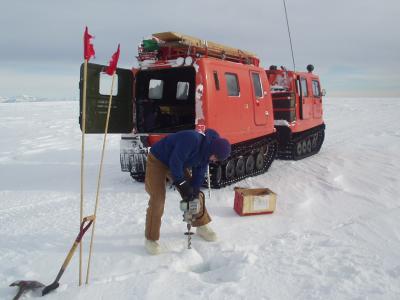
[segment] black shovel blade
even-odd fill
[[[43,296],[56,289],[59,287],[59,283],[57,282],[53,282],[53,283],[45,287],[42,292],[42,296]]]
[[[33,290],[44,287],[45,285],[37,281],[32,281],[22,280],[18,280],[20,281],[16,281],[9,285],[12,287],[18,287],[18,291],[17,295],[12,299],[15,300],[16,300],[20,298],[26,291]]]
[[[27,290],[31,290],[39,288],[46,286],[45,285],[37,281],[19,280],[14,282],[9,286],[11,287],[15,286],[26,289]]]

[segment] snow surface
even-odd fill
[[[205,242],[194,236],[191,250],[187,250],[177,191],[168,191],[161,235],[163,254],[154,257],[145,253],[143,236],[147,198],[143,184],[132,181],[128,174],[120,172],[119,157],[119,135],[110,136],[106,154],[89,285],[78,287],[78,250],[60,281],[61,285],[56,291],[48,295],[48,299],[244,299],[400,299],[400,127],[399,123],[400,99],[362,99],[327,98],[325,102],[326,138],[320,154],[300,161],[275,161],[267,174],[245,180],[236,185],[247,187],[269,187],[278,194],[276,213],[269,215],[239,217],[233,210],[233,186],[213,191],[207,206],[213,218],[212,225],[221,239],[214,243]],[[18,279],[35,280],[48,284],[54,280],[78,232],[80,191],[80,131],[78,125],[78,102],[0,103],[0,299],[11,299],[17,291],[8,284]],[[86,169],[85,216],[93,212],[102,135],[87,135],[86,140]],[[25,299],[40,297],[38,293],[26,294]],[[90,232],[87,233],[84,248],[87,252]]]
[[[39,98],[34,96],[28,95],[20,95],[16,96],[8,97],[0,96],[0,103],[7,103],[26,102],[37,102],[56,101],[62,101],[61,99],[55,100],[55,99]],[[65,98],[64,101],[66,100]]]

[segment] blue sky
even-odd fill
[[[182,0],[171,1],[151,0],[138,2],[125,0],[107,1],[102,0],[82,1],[75,0],[63,1],[40,0],[34,1],[13,0],[2,4],[2,17],[0,21],[0,96],[12,96],[26,94],[40,97],[78,99],[79,68],[82,61],[82,36],[86,24],[94,38],[96,53],[95,63],[106,64],[120,42],[121,46],[120,67],[129,68],[136,65],[135,57],[140,40],[154,32],[173,31],[184,33],[257,53],[265,69],[272,64],[292,68],[292,63],[282,0],[249,0],[244,2],[223,0],[186,1]],[[310,63],[315,64],[315,72],[319,74],[328,96],[375,97],[385,96],[400,97],[400,17],[400,2],[396,0],[375,1],[369,0],[343,0],[329,1],[307,0],[286,0],[294,47],[297,70],[305,70],[305,66]]]

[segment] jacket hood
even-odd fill
[[[207,145],[207,150],[205,160],[206,158],[207,162],[212,153],[211,152],[211,146],[212,140],[214,140],[220,138],[220,136],[217,131],[216,131],[213,129],[206,129],[204,133],[206,141],[205,141]]]
[[[205,134],[207,140],[210,141],[213,139],[221,138],[220,137],[220,136],[217,131],[216,131],[213,129],[206,129],[204,134]]]

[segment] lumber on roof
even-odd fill
[[[210,51],[220,52],[225,54],[229,56],[240,57],[246,56],[251,57],[257,58],[257,55],[253,53],[239,49],[227,46],[210,41],[203,40],[195,37],[174,32],[160,32],[162,33],[157,33],[151,34],[156,38],[168,44],[173,44],[178,43],[183,46],[188,46],[186,47],[192,46],[200,48],[206,48]]]

